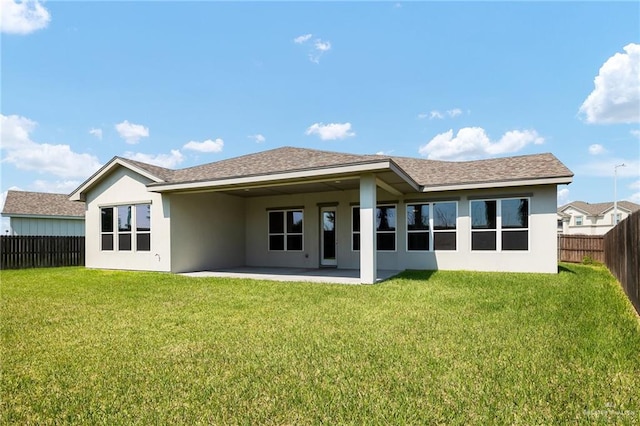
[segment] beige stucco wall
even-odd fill
[[[556,230],[557,194],[555,185],[534,187],[495,190],[449,192],[441,194],[415,194],[405,197],[399,197],[378,189],[378,205],[389,201],[397,203],[397,215],[396,252],[377,252],[377,269],[424,269],[534,272],[557,273],[557,247]],[[319,243],[320,221],[318,204],[337,203],[338,268],[357,269],[360,261],[359,252],[351,250],[351,206],[359,200],[359,191],[346,191],[257,198],[246,200],[246,265],[251,266],[276,266],[319,267]],[[470,204],[468,197],[522,195],[530,193],[529,251],[471,251]],[[406,202],[414,199],[436,201],[454,197],[458,199],[457,251],[412,252],[406,251],[406,221],[405,210]],[[269,252],[268,247],[267,209],[304,207],[304,250],[300,252]]]
[[[164,201],[161,194],[148,192],[146,186],[149,180],[125,168],[119,167],[107,176],[88,192],[86,199],[87,210],[86,215],[86,266],[92,268],[162,271],[170,271],[171,260],[170,255],[170,206],[167,197]],[[101,251],[100,222],[100,207],[119,205],[147,203],[151,202],[151,251]]]
[[[320,207],[333,204],[337,210],[337,267],[345,269],[358,269],[360,264],[360,252],[351,250],[351,208],[359,202],[359,190],[266,197],[243,198],[212,192],[164,195],[147,191],[148,180],[124,168],[118,168],[103,180],[87,194],[86,238],[86,263],[87,267],[181,272],[225,268],[237,266],[271,266],[315,268],[320,265]],[[397,207],[396,251],[377,253],[377,269],[424,269],[541,272],[553,273],[557,272],[557,194],[555,184],[535,187],[451,192],[439,194],[412,194],[408,196],[391,195],[378,187],[377,204],[392,203]],[[469,197],[497,197],[530,195],[529,251],[471,251],[470,206]],[[458,201],[457,251],[411,252],[406,250],[406,203],[415,200],[436,202],[454,198]],[[152,202],[152,232],[150,252],[114,252],[100,250],[100,206],[146,203]],[[268,251],[268,210],[278,208],[304,208],[304,250],[300,252]]]
[[[196,193],[194,194],[173,194],[169,196],[171,201],[171,239],[172,243],[171,252],[171,272],[199,271],[240,266],[245,265],[245,199],[218,193]]]

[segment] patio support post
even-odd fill
[[[361,283],[366,284],[375,284],[377,276],[376,236],[376,180],[374,174],[365,174],[360,177],[360,273]]]

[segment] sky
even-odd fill
[[[0,204],[9,189],[69,193],[116,155],[171,168],[182,168],[285,146],[292,146],[360,154],[377,154],[457,161],[551,152],[575,173],[574,182],[558,187],[558,205],[578,200],[594,203],[613,201],[615,185],[618,199],[640,203],[640,2],[153,2],[77,2],[0,0],[1,74],[1,159]]]

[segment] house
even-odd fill
[[[571,183],[573,174],[552,153],[464,162],[453,162],[375,155],[357,155],[290,147],[285,147],[178,170],[171,170],[116,156],[70,194],[70,200],[86,202],[86,267],[180,272],[210,270],[243,266],[359,269],[361,283],[375,283],[378,269],[471,270],[557,273],[556,227],[557,185]]]
[[[615,207],[613,202],[594,203],[594,204],[581,201],[574,201],[558,208],[557,213],[557,232],[566,235],[574,235],[578,234],[589,235],[603,235],[613,228],[615,223],[614,218],[614,211]],[[624,219],[632,213],[640,209],[640,205],[627,201],[617,201],[617,208],[618,222]]]
[[[2,213],[2,217],[8,217],[10,221],[9,234],[25,236],[85,236],[85,207],[83,203],[74,202],[70,200],[68,194],[61,194],[8,190]]]

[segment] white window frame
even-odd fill
[[[305,218],[304,209],[300,208],[292,208],[290,209],[275,209],[267,211],[267,247],[269,252],[304,252],[304,232]],[[289,232],[287,228],[287,213],[293,213],[300,212],[302,215],[302,228],[301,232]],[[270,215],[273,213],[283,213],[283,232],[273,232],[275,233],[270,232]],[[288,236],[301,236],[301,249],[288,249]],[[282,236],[284,240],[283,245],[283,249],[271,249],[271,236]]]
[[[398,251],[397,243],[398,223],[398,208],[397,204],[393,203],[385,203],[381,204],[376,204],[376,218],[373,220],[377,220],[378,209],[381,207],[393,207],[395,210],[395,227],[393,231],[378,231],[376,226],[376,232],[375,230],[376,238],[376,251],[379,252],[390,253]],[[383,234],[394,234],[394,249],[392,250],[379,249],[377,246],[377,242],[378,234]],[[360,250],[354,248],[354,235],[361,235],[361,231],[354,231],[354,212],[357,208],[359,213],[360,205],[353,205],[351,215],[351,248],[353,252],[359,252]]]
[[[144,203],[139,203],[123,204],[99,206],[100,216],[99,228],[100,230],[100,239],[99,243],[101,252],[124,252],[128,253],[141,252],[147,253],[151,251],[151,218],[149,218],[149,231],[137,231],[137,210],[138,206],[144,206],[148,205],[151,213],[151,202],[146,202]],[[131,216],[131,231],[120,231],[118,224],[118,209],[121,207],[130,207],[132,212]],[[102,209],[110,209],[112,213],[112,231],[108,232],[102,230]],[[138,250],[137,243],[137,234],[145,234],[149,235],[149,250]],[[119,235],[126,234],[130,235],[131,241],[131,249],[124,250],[120,249]],[[103,249],[102,242],[103,235],[107,234],[111,235],[113,240],[113,248],[109,250]]]
[[[458,251],[458,202],[449,200],[445,201],[414,202],[410,200],[405,200],[405,217],[406,232],[407,236],[406,241],[405,248],[407,252],[436,252],[440,251],[447,252],[454,252]],[[455,229],[435,229],[435,218],[434,213],[436,204],[447,204],[451,203],[455,205]],[[422,206],[427,205],[429,206],[429,219],[428,230],[409,230],[408,212],[407,208],[410,206],[415,206],[418,205]],[[429,239],[429,246],[427,250],[409,250],[409,233],[428,233]],[[455,249],[453,250],[435,249],[435,233],[455,233]]]
[[[583,226],[584,220],[584,216],[582,215],[576,215],[575,217],[574,215],[574,220],[575,226]]]
[[[531,248],[531,197],[526,196],[521,197],[487,198],[470,200],[469,203],[470,232],[469,247],[472,252],[498,252],[521,253],[529,252]],[[512,200],[522,200],[527,199],[527,226],[523,228],[503,228],[502,223],[502,202]],[[488,201],[496,201],[496,224],[495,228],[487,229],[473,229],[473,214],[472,203],[477,202],[485,202]],[[515,232],[518,231],[527,231],[527,250],[505,250],[502,246],[502,234],[505,232]],[[473,234],[479,232],[495,232],[496,238],[496,246],[495,250],[485,250],[473,249]]]

